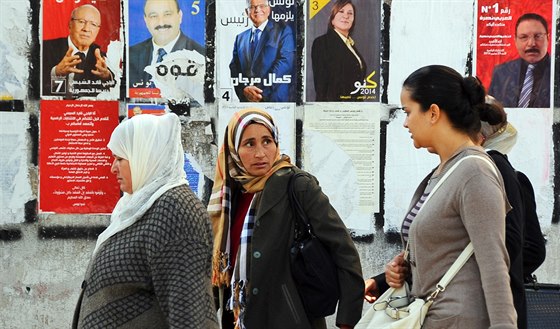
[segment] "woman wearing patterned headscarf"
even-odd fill
[[[212,223],[214,236],[213,284],[220,288],[222,314],[222,328],[265,328],[327,328],[324,318],[308,318],[291,274],[289,258],[290,248],[294,238],[294,221],[287,192],[290,179],[299,169],[292,165],[288,156],[280,154],[278,143],[278,132],[272,117],[260,109],[245,109],[234,114],[226,128],[223,145],[219,153],[214,184],[208,208]],[[307,175],[295,181],[295,189],[316,235],[330,252],[336,264],[341,293],[336,322],[342,328],[352,328],[361,316],[363,291],[364,289],[359,256],[346,228],[313,176]]]
[[[178,117],[172,113],[159,116],[145,114],[136,116],[120,124],[113,132],[108,145],[115,159],[110,169],[116,176],[123,194],[112,212],[110,225],[99,237],[82,286],[82,291],[74,317],[73,328],[104,328],[110,326],[125,328],[218,328],[210,281],[211,267],[211,230],[205,208],[188,186],[184,169],[184,153],[181,141],[181,125]]]

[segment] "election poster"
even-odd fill
[[[382,5],[380,0],[355,0],[350,3],[332,0],[314,0],[308,2],[307,17],[305,69],[306,102],[379,102],[381,31],[381,19]]]
[[[145,114],[161,115],[170,112],[168,108],[165,104],[158,104],[136,103],[127,103],[127,117],[130,118],[136,115]]]
[[[305,105],[303,130],[304,134],[303,142],[304,166],[305,170],[314,174],[321,183],[321,187],[329,197],[333,206],[350,229],[371,232],[374,215],[380,208],[380,103],[376,103],[366,107],[361,104],[329,102],[331,103],[312,103]]]
[[[248,2],[244,0],[222,0],[216,7],[216,37],[217,97],[222,102],[296,102],[296,69],[297,65],[296,50],[296,29],[297,7],[295,0],[252,0]]]
[[[175,104],[187,104],[191,106],[201,106],[204,102],[204,82],[206,57],[205,38],[205,23],[206,9],[205,0],[165,0],[161,1],[131,1],[125,2],[125,14],[128,22],[127,73],[128,97],[139,99],[164,99]]]
[[[551,91],[551,51],[553,40],[552,12],[553,8],[552,0],[533,1],[505,0],[479,0],[477,4],[476,74],[490,94],[508,108],[535,107],[545,108],[550,107]]]
[[[263,103],[258,105],[258,107],[270,114],[273,118],[278,129],[278,135],[280,152],[289,156],[294,165],[296,162],[295,152],[296,146],[296,142],[295,137],[296,133],[295,120],[295,104],[291,103]],[[235,113],[248,107],[247,104],[237,103],[220,103],[217,132],[219,148],[223,145],[225,131],[230,120]]]
[[[39,194],[39,211],[69,214],[76,213],[111,213],[120,196],[119,187],[115,175],[110,172],[113,159],[111,152],[107,147],[112,132],[119,122],[118,114],[119,110],[119,105],[117,101],[90,101],[42,100],[41,105],[40,127]]]
[[[46,0],[42,2],[41,93],[43,99],[73,100],[77,99],[92,100],[119,100],[123,46],[121,26],[121,7],[119,1],[103,0]]]

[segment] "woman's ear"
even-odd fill
[[[440,119],[441,115],[441,110],[437,104],[431,104],[428,110],[430,117],[430,121],[433,125],[434,124]]]

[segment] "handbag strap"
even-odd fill
[[[478,158],[483,160],[488,163],[493,170],[497,176],[497,172],[493,164],[488,159],[478,155],[468,155],[458,160],[442,177],[436,184],[430,192],[421,206],[416,215],[417,216],[431,197],[433,196],[435,192],[443,183],[458,166],[460,163],[469,158]],[[408,240],[404,252],[404,259],[408,258],[409,249],[409,245]]]
[[[298,228],[301,224],[304,228],[304,229],[310,236],[314,236],[313,232],[312,227],[302,206],[297,197],[294,186],[295,186],[295,182],[298,177],[306,176],[305,172],[297,172],[292,175],[288,184],[288,195],[293,214],[296,218],[295,229],[295,233],[294,237],[296,241],[302,239],[302,234],[298,234]]]
[[[464,249],[448,270],[440,280],[436,286],[436,290],[426,299],[431,300],[435,299],[440,292],[445,291],[447,286],[472,255],[475,252],[471,241]],[[475,155],[471,155],[463,158],[458,161],[448,172],[448,173],[455,169],[459,163],[466,159],[475,157],[481,159],[487,163],[493,171],[495,175],[499,175],[495,167],[490,160],[481,156]],[[444,178],[448,175],[446,174]]]

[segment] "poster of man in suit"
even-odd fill
[[[130,38],[127,55],[128,93],[130,98],[164,98],[175,103],[204,103],[203,89],[205,68],[205,0],[141,0],[128,2],[128,31]]]
[[[223,0],[216,9],[217,53],[217,70],[218,98],[223,102],[296,102],[297,67],[296,50],[296,4],[294,0]]]
[[[122,59],[121,22],[120,3],[111,1],[79,1],[59,0],[59,1],[43,1],[43,31],[41,64],[42,84],[42,97],[48,96],[53,99],[99,99],[110,100],[119,98],[119,84],[121,75],[120,64]]]
[[[305,81],[307,102],[380,102],[379,87],[380,76],[381,22],[381,0],[328,0],[326,1],[308,1],[308,6],[306,43],[306,74]]]
[[[551,108],[551,48],[553,32],[552,17],[552,0],[520,2],[479,0],[478,5],[477,50],[476,75],[481,79],[489,94],[493,96],[507,108]]]

